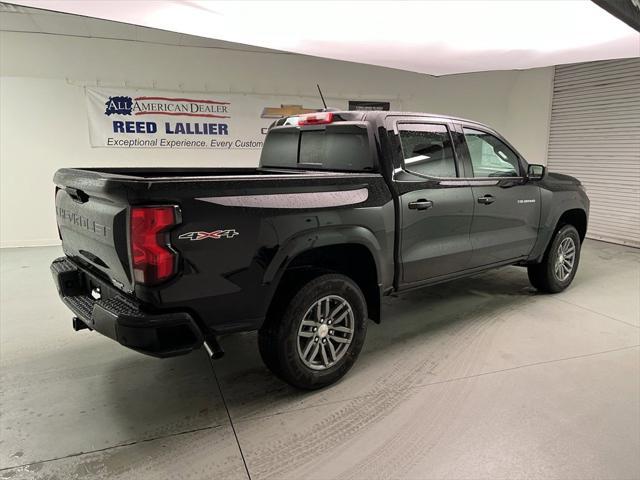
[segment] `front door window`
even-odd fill
[[[496,177],[517,177],[521,176],[519,163],[517,155],[503,142],[496,137],[490,134],[481,131],[468,128],[463,128],[464,133],[473,169],[473,175],[475,178]]]

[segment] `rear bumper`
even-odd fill
[[[59,294],[62,300],[70,309],[87,327],[115,340],[124,346],[149,355],[160,357],[169,357],[185,354],[201,346],[203,342],[203,335],[192,317],[186,312],[151,314],[141,311],[139,305],[105,282],[79,267],[65,256],[52,261],[51,271]],[[102,298],[95,300],[90,293],[96,287],[100,287]]]

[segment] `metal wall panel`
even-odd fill
[[[548,153],[548,167],[550,171],[569,174],[580,179],[585,186],[591,201],[591,208],[587,237],[633,246],[640,247],[640,58],[621,60],[601,61],[555,67],[554,85]]]

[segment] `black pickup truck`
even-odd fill
[[[139,352],[166,358],[204,346],[213,358],[223,354],[217,337],[234,332],[258,330],[258,347],[267,366],[278,376],[299,388],[314,389],[330,384],[342,377],[354,363],[364,342],[368,319],[381,322],[381,296],[398,293],[506,265],[526,266],[530,282],[539,290],[552,293],[564,290],[573,281],[587,227],[589,200],[578,179],[548,172],[541,165],[529,165],[497,131],[473,121],[431,114],[388,112],[325,111],[280,119],[270,127],[257,169],[186,169],[134,168],[62,169],[55,174],[57,219],[65,256],[54,261],[51,267],[60,296],[73,312],[74,329],[93,329]]]

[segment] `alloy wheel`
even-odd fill
[[[574,240],[570,237],[565,237],[560,243],[558,247],[556,259],[554,266],[554,275],[556,279],[562,282],[566,281],[570,276],[573,270],[575,262],[576,248]]]
[[[330,368],[342,359],[346,353],[353,338],[355,325],[355,318],[351,306],[347,300],[337,295],[328,295],[314,302],[304,315],[298,330],[297,341],[297,349],[299,357],[306,366],[314,370],[324,370]]]

